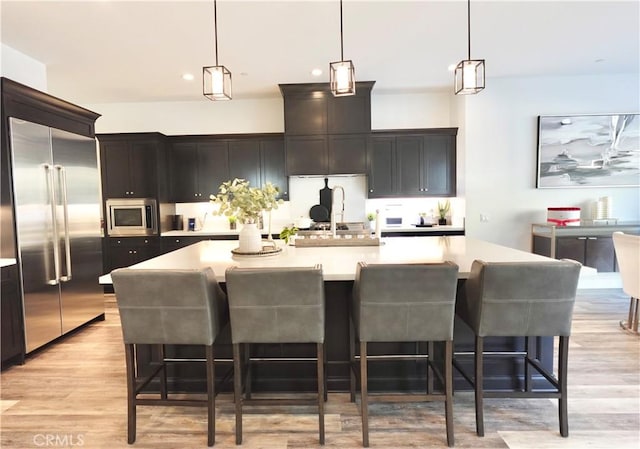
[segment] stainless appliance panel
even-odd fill
[[[60,283],[61,299],[62,333],[65,333],[104,313],[104,298],[102,290],[96,279],[102,274],[101,225],[101,196],[100,192],[97,145],[95,139],[77,135],[56,129],[52,129],[53,164],[57,191],[58,243],[61,260],[61,279]]]
[[[26,351],[30,352],[71,330],[104,313],[103,295],[97,279],[102,272],[101,249],[101,210],[100,185],[96,140],[10,117],[10,126],[16,226],[17,230],[18,258],[21,268],[24,297]]]
[[[61,335],[60,298],[58,278],[60,268],[54,238],[57,232],[53,208],[55,204],[51,149],[50,128],[40,125],[11,118],[10,123],[15,209],[18,249],[18,259],[21,265],[21,279],[23,286],[26,348],[28,352],[56,338]]]

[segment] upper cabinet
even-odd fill
[[[374,132],[371,138],[368,166],[368,198],[430,196],[456,196],[456,128],[444,128],[442,129],[426,129],[422,130]]]
[[[209,201],[209,196],[216,193],[220,184],[229,179],[227,142],[219,142],[209,137],[186,136],[173,139],[170,152],[171,182],[172,199],[176,202],[190,202]]]
[[[284,99],[286,158],[288,175],[318,175],[366,173],[366,160],[371,129],[371,115],[370,96],[374,82],[358,82],[355,96],[335,97],[331,94],[327,83],[298,84],[281,84],[280,89]]]
[[[162,163],[165,156],[165,137],[158,133],[133,133],[129,134],[102,134],[97,136],[100,148],[103,198],[157,198],[159,194],[158,189],[159,170],[165,165]]]
[[[281,135],[256,134],[258,135],[194,136],[179,136],[171,137],[170,161],[172,198],[174,202],[194,202],[209,201],[210,194],[217,194],[220,185],[224,182],[236,178],[248,180],[252,186],[262,186],[268,180],[279,188],[283,199],[288,199],[288,180],[285,173],[284,141]]]

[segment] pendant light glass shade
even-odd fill
[[[330,90],[335,97],[344,96],[355,95],[356,86],[355,75],[355,69],[352,60],[344,60],[343,47],[343,31],[342,8],[342,0],[340,0],[340,35],[341,57],[340,61],[330,63]]]
[[[467,14],[468,54],[468,59],[460,62],[456,67],[454,77],[454,90],[456,95],[461,94],[476,94],[485,88],[485,60],[471,60],[470,17],[470,0],[467,0]]]
[[[356,87],[355,78],[355,69],[351,60],[346,61],[339,61],[330,63],[330,90],[334,96],[341,96],[354,95]]]
[[[220,100],[231,100],[231,93],[232,81],[230,72],[225,66],[211,66],[207,67],[203,67],[203,95],[213,101]]]
[[[462,60],[457,66],[455,70],[455,94],[474,94],[484,89],[485,85],[485,60]]]
[[[217,26],[217,2],[214,0],[214,26],[215,48],[215,57],[216,65],[203,67],[203,95],[212,101],[227,100],[232,100],[232,85],[231,72],[224,66],[218,64],[218,49]]]

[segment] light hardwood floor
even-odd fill
[[[569,357],[569,439],[559,437],[556,400],[485,400],[485,438],[476,437],[472,393],[456,392],[454,400],[454,415],[456,448],[562,448],[639,448],[640,441],[640,338],[622,331],[617,322],[625,316],[628,300],[620,290],[581,290],[576,304]],[[25,365],[11,367],[0,374],[1,448],[80,447],[95,449],[126,448],[126,405],[123,348],[118,317],[113,296],[107,296],[107,320],[89,326],[76,334],[29,358]],[[442,403],[408,404],[379,403],[370,406],[370,447],[387,448],[446,448],[443,407]],[[261,407],[245,410],[243,448],[317,448],[317,420],[314,410],[303,407],[282,409]],[[136,448],[206,448],[206,409],[200,408],[139,407]],[[348,401],[348,394],[330,394],[326,409],[326,448],[361,448],[361,429],[358,407]],[[216,448],[235,448],[232,396],[224,394],[217,397],[217,421]]]

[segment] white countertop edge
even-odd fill
[[[15,265],[17,262],[15,258],[0,258],[0,267],[4,268],[12,265]]]
[[[236,258],[231,255],[231,251],[238,243],[230,240],[205,240],[131,266],[137,268],[171,269],[175,267],[186,268],[200,268],[207,265],[213,269],[219,282],[224,282],[225,270],[234,265],[251,267],[296,266],[323,264],[325,281],[350,281],[354,279],[355,268],[358,261],[373,263],[407,263],[429,261],[451,260],[460,266],[459,278],[464,280],[468,277],[472,260],[477,259],[492,261],[534,261],[555,260],[550,258],[462,236],[438,237],[391,237],[383,239],[384,245],[377,247],[330,247],[314,248],[286,247],[283,252],[275,256],[254,258]],[[584,266],[581,271],[581,277],[597,275],[597,270]],[[111,284],[110,273],[99,277],[99,283],[105,285]]]

